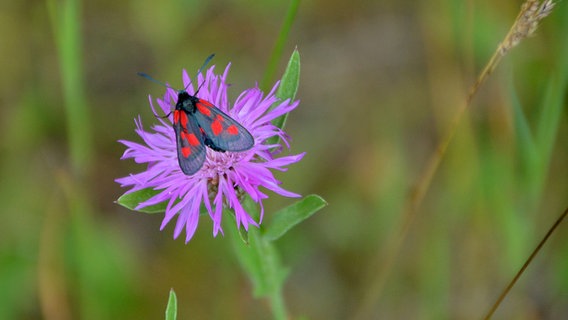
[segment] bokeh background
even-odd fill
[[[342,1],[302,0],[274,80],[280,76],[295,46],[301,54],[300,106],[288,118],[287,131],[292,138],[292,152],[308,152],[304,160],[278,176],[286,188],[302,194],[319,193],[330,205],[275,243],[291,273],[285,287],[286,302],[294,319],[348,319],[360,314],[362,319],[478,319],[484,314],[568,203],[568,121],[565,102],[568,59],[568,5],[562,1],[533,36],[512,51],[480,90],[456,134],[411,227],[382,290],[366,312],[363,304],[384,268],[388,243],[400,233],[405,201],[472,84],[517,15],[522,1],[460,0],[398,1]],[[132,161],[119,161],[124,149],[117,139],[136,140],[133,119],[140,114],[146,126],[155,121],[148,106],[147,95],[159,96],[164,89],[135,75],[140,70],[179,87],[182,67],[194,72],[209,53],[217,53],[214,63],[220,68],[231,62],[231,98],[262,79],[288,6],[288,1],[197,1],[193,0],[78,1],[78,26],[70,31],[56,28],[67,16],[65,1],[31,1],[4,0],[0,5],[0,319],[162,319],[170,287],[177,291],[180,319],[270,319],[267,301],[255,299],[226,237],[213,238],[211,222],[203,218],[191,243],[172,239],[173,225],[159,232],[162,216],[134,213],[113,203],[124,191],[113,180],[143,169]],[[562,224],[497,311],[497,319],[559,319],[568,318],[568,226]],[[60,42],[62,33],[78,32],[78,60],[71,61]],[[85,105],[84,126],[69,128],[67,119],[74,116],[64,101]],[[270,213],[293,202],[273,195],[266,203],[265,223],[270,223]],[[74,92],[65,94],[62,81],[67,63],[81,76],[70,84]],[[71,148],[75,137],[82,143]]]

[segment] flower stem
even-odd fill
[[[253,286],[254,296],[268,299],[274,319],[279,320],[284,320],[288,318],[287,311],[284,300],[283,291],[283,284],[287,274],[287,269],[282,265],[277,251],[272,241],[268,240],[257,227],[249,226],[245,241],[239,236],[239,232],[245,230],[236,230],[234,224],[229,227],[236,255],[245,272],[250,279]],[[259,213],[258,206],[249,198],[244,201],[243,206],[252,217],[258,222]],[[232,213],[227,214],[232,217],[232,222],[236,222]]]
[[[275,320],[286,320],[287,318],[287,313],[282,293],[283,292],[279,290],[272,293],[269,299],[270,299],[270,303],[273,315]]]
[[[283,24],[274,47],[270,56],[268,64],[262,81],[261,82],[260,88],[265,91],[269,91],[269,84],[273,78],[284,49],[284,45],[288,37],[288,35],[296,16],[300,2],[300,0],[292,0],[289,7]]]

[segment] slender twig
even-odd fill
[[[499,297],[492,306],[488,313],[484,317],[483,319],[490,319],[496,310],[512,288],[513,287],[537,254],[541,249],[551,235],[556,229],[568,214],[568,207],[556,221],[552,226],[544,237],[539,243],[535,249],[515,276],[508,285],[503,291]]]

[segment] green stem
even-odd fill
[[[282,292],[283,291],[277,291],[272,293],[269,299],[270,299],[270,303],[274,319],[279,320],[286,320],[287,318],[287,313]]]
[[[269,299],[274,319],[279,320],[283,320],[287,319],[287,312],[282,292],[284,276],[287,273],[284,267],[281,265],[277,250],[271,241],[267,239],[256,229],[250,229],[248,234],[250,243],[249,249],[256,258],[258,267],[254,269],[259,271],[256,277],[261,277],[258,283],[262,283],[262,289],[258,288],[255,290],[262,292],[263,296]]]
[[[249,233],[249,238],[251,241],[251,249],[254,250],[259,259],[260,269],[262,270],[261,275],[266,286],[267,291],[265,296],[269,299],[273,315],[275,320],[283,320],[287,319],[287,311],[285,305],[282,289],[283,289],[283,276],[286,272],[279,260],[278,253],[272,242],[268,240],[257,230],[251,230]]]
[[[58,51],[65,111],[67,124],[67,134],[71,164],[75,175],[82,177],[87,173],[92,155],[91,132],[90,119],[85,97],[82,61],[82,47],[80,22],[81,0],[65,0],[61,5],[51,0],[47,2]]]
[[[226,226],[231,230],[233,244],[235,249],[235,253],[239,261],[245,272],[250,279],[253,286],[255,297],[263,297],[268,299],[274,319],[279,320],[286,320],[288,317],[283,295],[283,284],[288,270],[280,263],[280,259],[277,251],[272,242],[262,235],[260,230],[255,227],[251,226],[248,232],[239,237],[239,232],[246,232],[243,230],[236,230],[234,224]],[[248,198],[242,203],[248,213],[258,221],[258,206]],[[235,222],[233,212],[228,214],[233,218],[231,222]]]
[[[81,27],[81,12],[82,4],[81,0],[47,0],[47,5],[49,12],[57,49],[61,76],[63,101],[65,112],[69,155],[71,166],[71,175],[64,172],[58,176],[59,184],[65,192],[69,207],[71,230],[71,236],[73,240],[73,261],[79,280],[79,285],[77,301],[80,317],[84,319],[97,319],[102,318],[101,310],[98,306],[97,301],[93,296],[97,282],[91,250],[90,243],[96,243],[92,238],[91,206],[89,202],[86,179],[92,158],[91,119],[89,115],[85,96],[82,54]]]
[[[293,23],[299,7],[300,0],[292,0],[289,7],[283,24],[274,47],[269,59],[269,61],[262,81],[260,87],[264,91],[270,90],[269,85],[274,77],[277,67],[283,53],[284,45],[286,42]]]

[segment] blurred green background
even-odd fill
[[[287,1],[200,1],[190,0],[92,1],[78,2],[76,21],[67,1],[3,1],[0,5],[0,212],[0,319],[162,319],[170,287],[177,291],[180,319],[266,319],[271,317],[266,301],[254,299],[248,279],[243,275],[226,237],[212,238],[212,223],[204,217],[193,240],[185,246],[183,239],[172,240],[173,223],[160,233],[161,215],[136,214],[113,203],[124,191],[113,180],[143,169],[132,161],[119,161],[124,149],[117,139],[140,141],[134,132],[134,117],[140,114],[146,126],[155,121],[148,104],[148,94],[161,95],[164,89],[135,75],[139,70],[179,87],[182,67],[194,72],[208,54],[215,52],[218,71],[231,61],[231,97],[261,81],[288,7]],[[384,261],[388,242],[401,231],[402,209],[412,187],[476,77],[514,21],[522,2],[481,0],[381,1],[302,1],[275,77],[279,77],[295,46],[301,54],[300,107],[289,116],[286,130],[292,138],[292,153],[307,152],[306,158],[285,173],[277,173],[285,188],[303,194],[320,193],[331,205],[276,242],[285,264],[291,268],[284,295],[291,315],[311,319],[347,319],[359,314]],[[480,91],[451,144],[382,291],[363,318],[378,319],[480,319],[568,203],[568,125],[565,100],[568,59],[568,6],[562,1],[536,32],[508,55]],[[568,226],[563,223],[495,314],[498,319],[560,319],[568,317]],[[272,195],[266,202],[265,223],[270,223],[271,212],[293,201]]]

